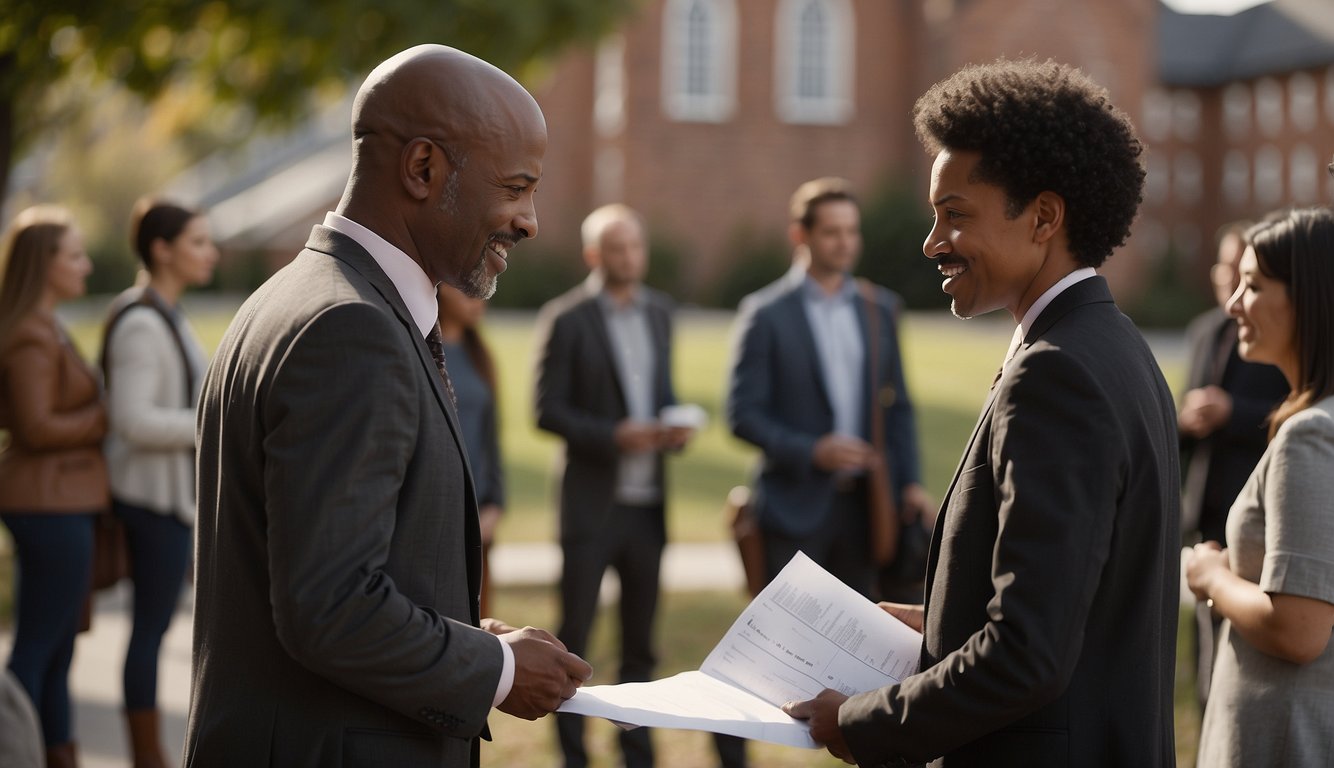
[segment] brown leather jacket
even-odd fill
[[[0,454],[0,511],[19,513],[84,513],[100,511],[109,506],[109,482],[101,445],[107,430],[106,411],[97,378],[63,334],[54,317],[35,311],[17,327],[0,355],[0,429],[8,430],[8,444]]]

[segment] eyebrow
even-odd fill
[[[955,193],[949,193],[931,202],[933,206],[939,206],[956,199],[962,199],[962,197]]]
[[[521,172],[504,177],[505,182],[517,179],[522,179],[531,184],[537,183],[540,179],[537,177],[527,173]]]

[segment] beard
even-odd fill
[[[475,299],[488,300],[493,296],[497,288],[498,276],[489,273],[487,267],[487,256],[484,251],[473,269],[464,277],[460,289],[464,295]]]

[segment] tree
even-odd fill
[[[417,43],[440,42],[464,49],[522,77],[523,70],[568,43],[595,40],[637,4],[636,0],[330,0],[316,4],[297,0],[125,0],[113,3],[102,0],[0,0],[0,203],[14,161],[51,120],[43,99],[51,88],[73,74],[110,78],[149,100],[178,85],[198,89],[219,102],[245,105],[261,120],[290,120],[304,113],[307,93],[360,78],[386,56]]]

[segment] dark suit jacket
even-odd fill
[[[496,639],[475,628],[480,577],[480,540],[476,503],[459,432],[431,354],[392,283],[360,245],[333,230],[317,225],[303,253],[264,284],[239,310],[206,375],[199,416],[199,491],[192,697],[187,737],[187,766],[464,766],[477,760],[476,739],[483,730],[504,661]]]
[[[1225,360],[1220,360],[1220,337],[1226,327],[1236,322],[1220,308],[1215,308],[1193,319],[1186,332],[1190,361],[1187,388],[1192,389],[1213,385],[1221,387],[1232,397],[1232,414],[1225,425],[1202,440],[1181,436],[1183,475],[1190,478],[1192,462],[1202,462],[1199,472],[1202,481],[1194,485],[1187,479],[1182,500],[1183,535],[1198,529],[1205,540],[1224,541],[1227,513],[1268,445],[1268,415],[1290,392],[1286,380],[1276,366],[1246,362],[1239,357],[1235,340],[1227,347]]]
[[[620,453],[613,438],[616,424],[627,417],[628,409],[595,283],[586,281],[544,305],[537,319],[536,413],[538,426],[565,439],[564,469],[560,492],[560,536],[562,543],[585,540],[601,531],[613,504]],[[649,328],[654,346],[654,410],[675,403],[670,368],[672,302],[666,295],[643,286]],[[658,476],[665,486],[662,455],[658,453]]]
[[[733,434],[763,450],[763,456],[754,485],[752,501],[762,527],[794,537],[808,536],[826,522],[835,493],[834,475],[814,467],[812,459],[815,442],[834,428],[834,418],[815,341],[803,306],[802,281],[786,277],[743,300],[737,319],[738,329],[726,411]],[[898,296],[879,286],[875,291],[879,320],[879,388],[890,467],[896,489],[920,481],[914,413],[904,379],[897,333]],[[859,295],[855,304],[864,342],[867,338],[866,305]],[[870,415],[864,388],[862,438],[870,440]],[[867,382],[869,368],[847,373]]]
[[[860,766],[880,766],[935,760],[934,766],[1144,767],[1174,765],[1173,695],[1179,561],[1179,478],[1175,416],[1171,395],[1150,350],[1131,321],[1117,310],[1103,277],[1094,277],[1067,288],[1041,313],[984,408],[940,511],[929,559],[921,672],[903,683],[852,697],[840,710],[840,727]]]

